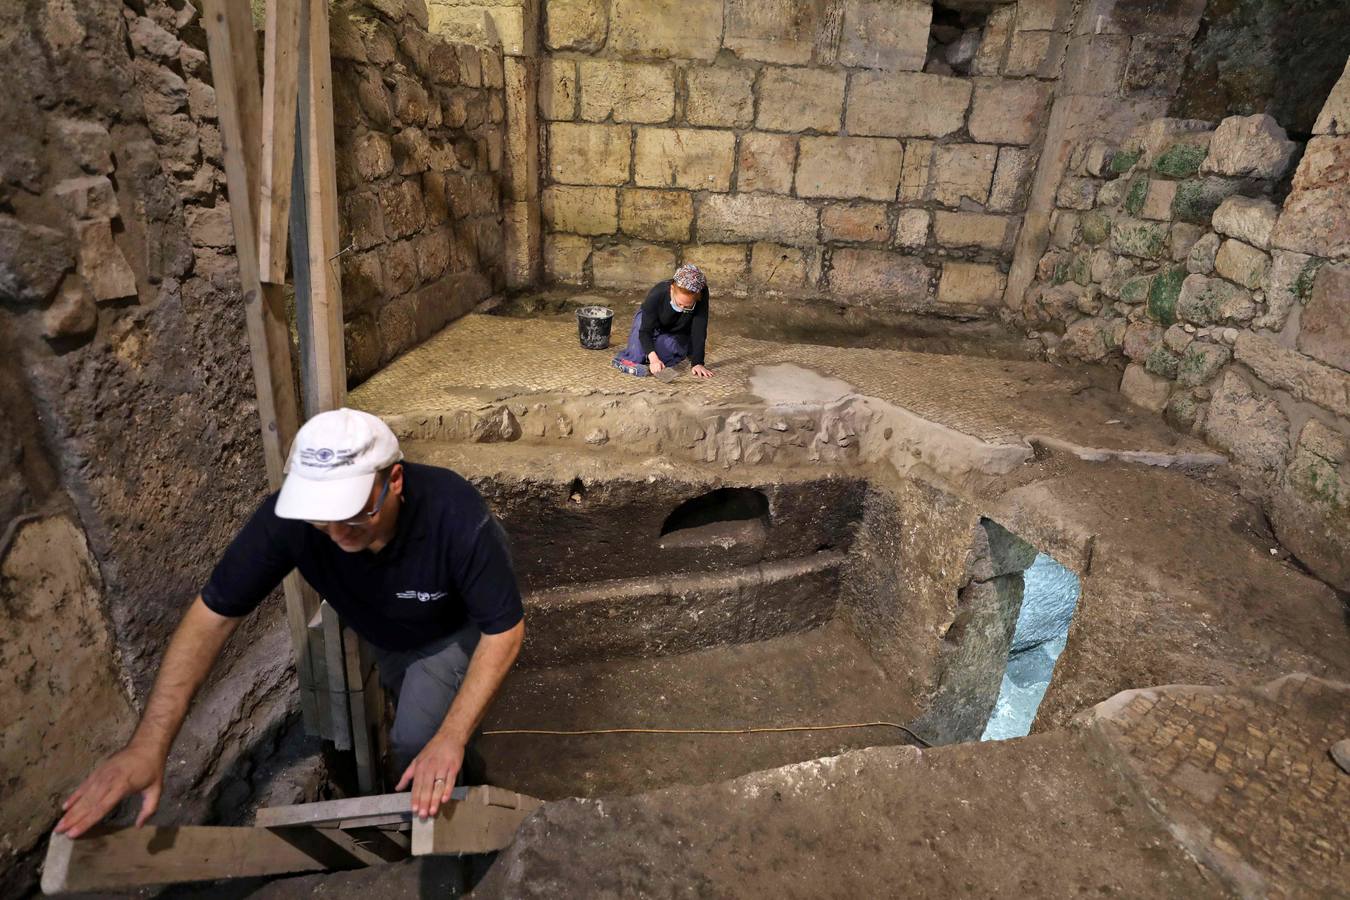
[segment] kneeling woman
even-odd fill
[[[613,360],[616,367],[634,374],[655,374],[688,358],[694,374],[704,378],[712,377],[713,372],[704,365],[704,358],[709,312],[709,293],[704,275],[695,265],[686,264],[679,268],[672,279],[659,282],[648,293],[635,317],[625,350]]]

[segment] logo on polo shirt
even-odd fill
[[[443,591],[431,592],[424,592],[412,590],[397,592],[396,596],[401,599],[416,599],[423,603],[441,599],[447,596],[447,592]]]

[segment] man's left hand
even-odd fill
[[[420,818],[434,817],[442,804],[449,801],[464,757],[465,744],[455,739],[438,734],[425,746],[404,772],[395,790],[400,792],[411,783],[412,811]]]
[[[714,375],[713,371],[709,369],[705,366],[700,364],[692,367],[692,373],[697,376],[703,378],[710,378]]]

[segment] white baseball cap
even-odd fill
[[[279,518],[327,522],[343,521],[354,517],[366,507],[377,472],[403,459],[397,439],[388,426],[378,417],[359,410],[342,408],[315,415],[297,431],[285,469],[286,475],[274,511]]]

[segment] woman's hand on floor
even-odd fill
[[[649,358],[649,369],[652,374],[659,373],[668,367],[653,353]]]
[[[709,369],[705,366],[700,364],[692,367],[692,373],[697,376],[703,378],[710,378],[714,375],[713,371]]]

